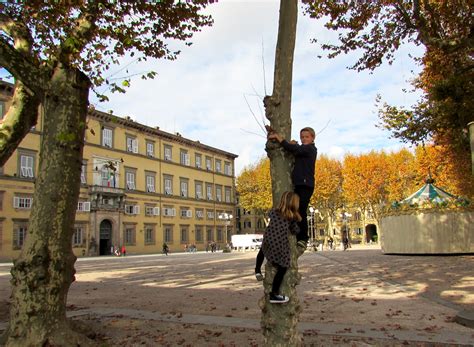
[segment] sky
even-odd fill
[[[125,58],[119,67],[109,72],[109,77],[118,77],[152,70],[159,73],[154,80],[143,80],[138,76],[133,78],[126,94],[107,94],[111,101],[99,104],[91,94],[91,102],[98,110],[105,111],[113,110],[114,115],[127,116],[140,123],[173,133],[179,132],[182,136],[239,155],[235,162],[237,176],[245,166],[253,164],[265,155],[264,147],[266,141],[262,127],[264,120],[262,97],[272,92],[274,59],[278,25],[279,0],[222,0],[205,10],[214,17],[214,25],[203,29],[192,38],[192,47],[183,46],[181,53],[176,61],[150,60],[146,63],[131,63]],[[404,46],[396,55],[396,62],[390,66],[386,64],[371,73],[346,69],[359,57],[355,53],[334,59],[317,59],[323,53],[317,45],[310,42],[313,37],[323,41],[332,40],[336,35],[325,30],[320,22],[303,15],[301,9],[298,20],[293,77],[292,106],[292,138],[299,140],[299,130],[307,125],[313,127],[317,133],[316,145],[319,153],[342,159],[345,153],[362,153],[382,149],[392,150],[403,146],[397,141],[389,138],[390,134],[375,126],[378,122],[377,109],[375,105],[376,94],[381,94],[383,99],[391,104],[408,106],[415,103],[418,96],[404,93],[402,89],[410,89],[409,80],[414,77],[412,70],[419,71],[407,53],[421,55],[421,48]]]

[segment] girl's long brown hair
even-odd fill
[[[298,195],[290,191],[285,191],[282,195],[279,205],[276,210],[279,212],[282,217],[288,220],[292,220],[301,221],[302,218],[298,211],[299,207],[299,200],[300,200]]]

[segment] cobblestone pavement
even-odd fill
[[[116,257],[84,258],[76,263],[77,279],[70,289],[68,303],[69,315],[73,320],[86,325],[90,336],[103,343],[125,346],[145,345],[150,346],[257,346],[263,343],[259,328],[260,310],[257,303],[263,294],[261,282],[255,281],[253,274],[255,252],[211,253],[182,254]],[[299,328],[306,346],[473,346],[474,330],[455,323],[453,318],[461,310],[474,310],[474,256],[403,256],[385,255],[375,246],[354,247],[346,251],[330,251],[306,252],[299,260],[300,271],[303,277],[297,291],[303,308]],[[0,264],[0,330],[5,328],[8,320],[9,264]]]

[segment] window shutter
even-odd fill
[[[158,216],[160,213],[160,208],[158,207],[153,207],[153,215]]]
[[[91,211],[90,210],[90,204],[92,203],[88,202],[84,202],[83,205],[83,210],[87,212]]]
[[[189,218],[193,217],[192,216],[192,210],[187,210],[186,212],[186,216]]]
[[[133,208],[133,213],[136,215],[140,214],[140,206],[138,205],[134,205]]]
[[[176,216],[176,209],[174,208],[171,209],[171,214],[169,215],[173,216]]]
[[[132,152],[134,153],[138,153],[138,141],[137,139],[133,139],[132,142]]]
[[[20,198],[18,197],[14,197],[13,204],[14,208],[19,208],[19,206]]]

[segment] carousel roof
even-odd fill
[[[426,180],[424,186],[414,193],[408,197],[401,201],[401,203],[409,203],[409,204],[417,202],[424,201],[442,202],[447,200],[456,199],[456,196],[453,195],[434,185],[434,180],[429,176]]]

